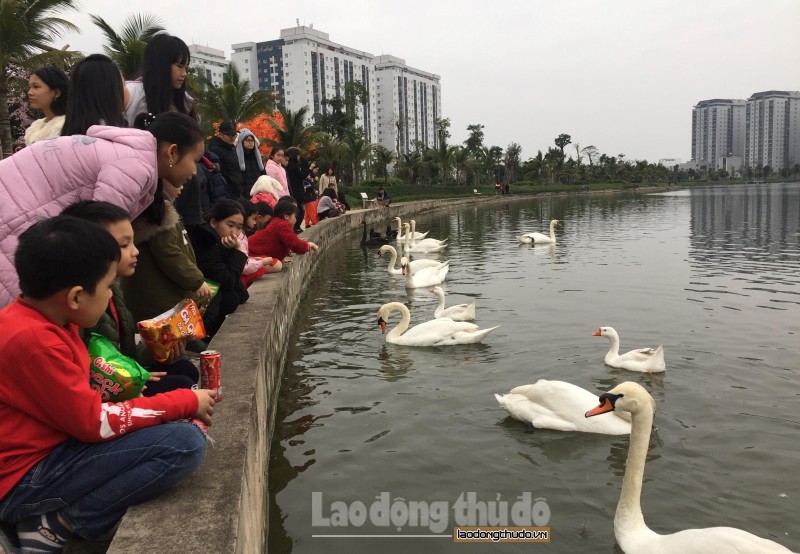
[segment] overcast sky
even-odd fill
[[[443,117],[451,118],[451,142],[460,143],[467,137],[467,124],[485,124],[485,144],[506,147],[511,141],[521,144],[523,160],[552,145],[557,134],[568,133],[582,147],[594,144],[602,153],[652,161],[670,157],[690,159],[691,107],[701,100],[715,98],[748,98],[752,93],[767,90],[800,90],[800,0],[494,0],[404,0],[392,3],[385,0],[295,0],[288,2],[245,0],[137,0],[129,3],[104,0],[79,0],[80,14],[64,14],[81,28],[80,34],[69,34],[60,42],[87,53],[102,51],[103,35],[89,22],[88,13],[99,15],[116,28],[134,11],[159,14],[169,32],[185,40],[225,50],[229,59],[233,42],[276,40],[282,28],[313,23],[315,29],[328,33],[332,41],[377,55],[390,54],[403,58],[409,66],[441,75]]]

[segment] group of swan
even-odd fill
[[[409,328],[410,320],[410,311],[405,305],[399,302],[391,302],[382,306],[378,312],[378,322],[381,328],[382,332],[386,333],[386,324],[390,315],[394,312],[400,312],[401,320],[399,324],[386,334],[386,342],[409,346],[447,346],[461,344],[470,344],[479,342],[498,326],[482,329],[472,323],[443,318],[434,319]]]
[[[657,534],[646,525],[641,509],[641,494],[645,464],[655,412],[655,402],[648,392],[639,384],[632,382],[624,382],[599,397],[600,405],[585,412],[585,418],[606,417],[610,413],[628,413],[631,417],[629,446],[622,487],[614,518],[614,533],[618,544],[626,554],[679,554],[736,553],[745,554],[790,553],[790,550],[775,542],[764,539],[740,529],[728,527],[717,527],[697,529],[689,529],[666,535]]]
[[[529,243],[542,244],[554,244],[556,240],[554,229],[556,225],[560,224],[559,220],[553,219],[550,223],[549,232],[550,230],[549,236],[536,232],[528,233],[517,236],[517,239],[522,243],[531,244]]]

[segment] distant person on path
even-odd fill
[[[391,199],[389,194],[382,185],[378,190],[378,193],[376,199],[377,204],[383,207],[387,207],[391,204]]]
[[[212,137],[209,143],[209,150],[218,156],[220,165],[221,172],[226,181],[228,189],[228,198],[236,200],[242,197],[244,191],[243,186],[243,177],[236,151],[237,140],[238,134],[233,124],[229,121],[221,122],[216,136]]]
[[[332,185],[336,186],[337,182],[335,174],[335,171],[333,167],[329,167],[319,180],[319,194],[321,195],[324,190]]]
[[[269,159],[265,168],[266,174],[276,180],[281,186],[280,190],[276,190],[279,197],[288,196],[289,192],[285,167],[288,161],[283,148],[275,147],[272,151]]]
[[[63,71],[56,67],[44,67],[36,70],[29,79],[29,84],[27,96],[31,108],[39,110],[43,113],[43,117],[33,122],[26,131],[24,138],[25,144],[28,146],[40,140],[60,136],[64,124],[68,95],[69,79]]]

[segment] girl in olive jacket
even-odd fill
[[[195,254],[182,221],[172,204],[172,198],[180,194],[180,188],[176,188],[167,181],[159,180],[159,185],[164,191],[157,191],[155,200],[146,211],[132,222],[136,246],[139,250],[138,264],[135,274],[123,281],[122,286],[127,305],[138,321],[152,318],[172,308],[180,301],[187,298],[199,301],[210,296],[210,290],[196,262]]]

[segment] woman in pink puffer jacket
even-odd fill
[[[164,114],[163,125],[154,125],[150,132],[136,129],[101,126],[91,126],[86,135],[75,135],[40,141],[1,161],[0,166],[0,307],[9,304],[19,292],[18,281],[13,262],[18,236],[40,217],[57,215],[68,205],[80,200],[103,200],[125,208],[134,219],[152,203],[159,176],[168,177],[183,165],[177,149],[184,150],[184,145],[169,144],[176,141],[162,136],[153,129],[181,127],[170,118],[187,117],[180,114]],[[192,137],[192,142],[200,141],[198,147],[202,152],[202,137],[198,130]]]

